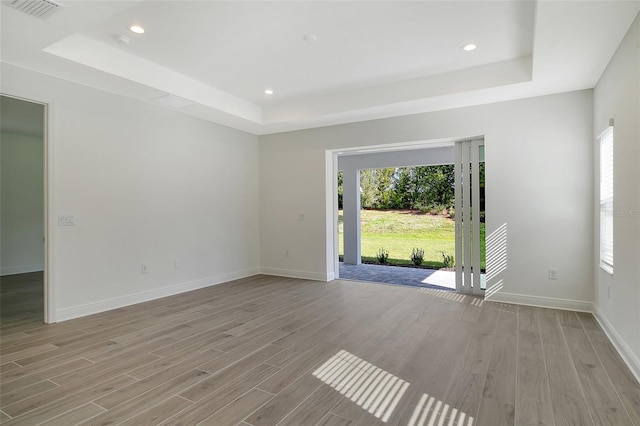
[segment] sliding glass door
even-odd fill
[[[485,259],[484,222],[484,139],[474,139],[456,142],[455,183],[455,201],[456,241],[455,258],[456,280],[456,290],[461,293],[483,295],[485,287],[484,265]]]

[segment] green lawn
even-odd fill
[[[446,217],[421,213],[416,211],[391,211],[361,210],[361,238],[362,260],[376,261],[376,255],[381,247],[389,251],[389,259],[390,263],[411,264],[410,256],[413,248],[421,248],[425,251],[423,266],[443,267],[442,258],[442,252],[455,256],[455,220]],[[481,268],[485,267],[484,245],[485,227],[481,222]],[[339,214],[339,253],[343,256],[342,210]]]

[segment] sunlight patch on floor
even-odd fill
[[[316,369],[312,374],[327,384],[359,406],[382,421],[387,422],[410,384],[396,376],[368,362],[345,350],[341,350]],[[474,418],[425,393],[424,393],[414,410],[407,426],[473,426]]]
[[[414,410],[407,426],[473,426],[474,421],[473,417],[467,415],[463,412],[451,407],[447,404],[425,393],[423,394]]]
[[[455,271],[450,271],[436,270],[425,278],[421,283],[454,289],[456,288]]]
[[[385,371],[346,351],[342,350],[328,360],[312,373],[313,375],[344,395],[359,406],[382,421],[387,422],[408,387],[409,383]]]
[[[428,294],[437,297],[449,300],[456,302],[464,302],[467,296],[463,294],[450,291],[446,290],[438,290],[426,288],[420,288],[417,292]]]

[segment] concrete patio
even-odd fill
[[[446,290],[455,290],[455,271],[434,270],[406,267],[388,266],[369,264],[351,265],[340,262],[339,267],[339,278],[342,279],[377,282],[400,285],[405,285]]]

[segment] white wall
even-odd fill
[[[6,275],[39,271],[43,271],[44,259],[44,251],[43,238],[44,234],[43,221],[44,210],[43,201],[43,138],[2,132],[0,136],[0,158],[1,182],[0,195],[1,216],[0,237],[1,244],[0,267],[0,275]]]
[[[327,200],[332,198],[326,190],[326,150],[425,140],[460,139],[484,134],[486,150],[487,232],[491,233],[504,223],[508,224],[508,269],[504,273],[504,289],[496,298],[534,304],[589,310],[593,296],[593,190],[593,123],[592,90],[480,106],[264,136],[260,136],[261,231],[262,271],[270,273],[330,280],[335,265],[325,253],[334,247],[326,242],[327,228]],[[548,280],[548,268],[558,268],[558,281]]]
[[[386,151],[380,152],[342,155],[338,156],[338,169],[343,171],[350,170],[381,168],[411,167],[418,166],[450,164],[455,163],[455,149],[452,142],[449,146],[428,148],[412,150]]]
[[[51,172],[50,216],[74,215],[78,223],[72,227],[53,226],[51,230],[53,241],[51,269],[57,321],[258,273],[259,267],[258,140],[256,136],[183,115],[173,111],[4,64],[2,68],[2,92],[51,103],[52,138],[49,143]],[[141,274],[142,263],[148,265],[148,275]],[[180,269],[174,269],[173,259],[180,259]]]
[[[610,118],[614,118],[614,275],[610,275],[598,267],[599,221],[595,221],[595,285],[595,303],[599,319],[622,354],[635,369],[636,377],[640,376],[640,166],[640,14],[635,21],[594,89],[594,135],[599,135],[607,126]],[[594,141],[596,172],[598,170],[599,145]],[[598,188],[596,184],[595,191],[595,212],[598,204]]]

